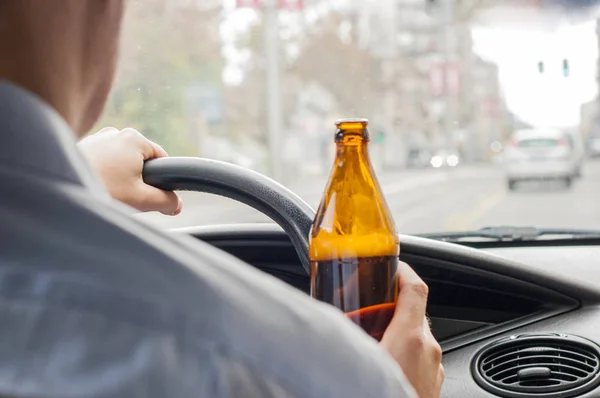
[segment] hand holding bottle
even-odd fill
[[[420,398],[435,398],[439,397],[444,375],[444,370],[441,363],[442,355],[441,347],[432,334],[426,316],[426,308],[428,293],[428,287],[420,278],[407,264],[399,262],[397,275],[399,287],[399,293],[394,315],[384,334],[380,344],[388,351],[400,366]]]

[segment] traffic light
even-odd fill
[[[569,65],[568,59],[564,58],[562,62],[563,76],[565,77],[569,77],[570,70]]]
[[[569,60],[565,57],[562,61],[562,73],[564,77],[569,77],[570,73],[570,69]],[[538,73],[540,74],[544,74],[545,70],[545,65],[543,61],[539,61],[537,64]]]

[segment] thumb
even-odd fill
[[[390,324],[390,328],[396,326],[402,330],[402,328],[421,328],[425,319],[428,294],[428,287],[409,265],[400,261],[398,264],[397,278],[399,286],[399,293],[394,316]]]
[[[178,215],[181,211],[183,206],[183,202],[179,196],[175,192],[162,190],[145,184],[143,196],[142,194],[143,199],[138,209],[145,212],[150,211],[157,211],[167,215]]]

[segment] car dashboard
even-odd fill
[[[549,397],[566,398],[575,396],[600,398],[600,349],[596,342],[600,342],[600,270],[600,246],[568,247],[528,247],[504,249],[500,248],[477,249],[407,235],[401,237],[401,260],[410,264],[429,286],[430,293],[427,312],[432,324],[432,331],[442,346],[444,352],[443,363],[447,374],[441,397]],[[189,234],[226,252],[308,294],[309,279],[287,235],[275,224],[247,224],[177,229],[175,233]],[[517,362],[501,363],[497,369],[504,369],[495,380],[493,374],[488,378],[481,356],[497,343],[502,347],[513,340],[526,345],[525,349],[517,347]],[[572,349],[588,356],[582,370],[562,357],[571,343],[577,346]],[[549,347],[555,351],[538,354]],[[551,355],[560,355],[558,360]]]

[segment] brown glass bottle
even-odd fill
[[[309,253],[311,264],[311,295],[315,298],[338,307],[375,339],[380,340],[393,315],[398,292],[395,276],[398,262],[399,243],[392,216],[384,198],[370,161],[368,150],[369,136],[366,119],[344,119],[336,122],[335,142],[337,147],[334,165],[315,219],[310,236]]]

